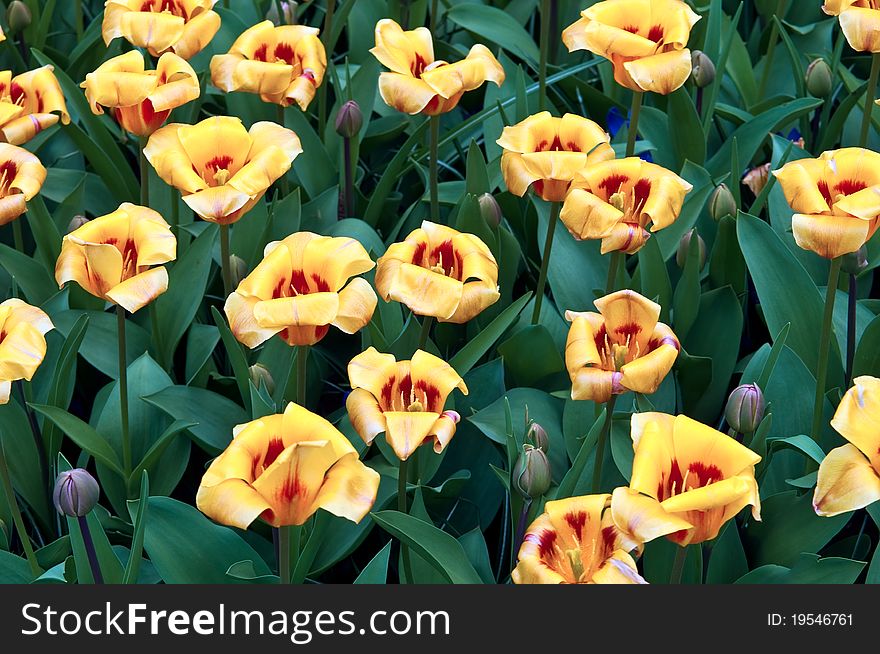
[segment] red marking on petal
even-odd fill
[[[608,197],[620,191],[621,186],[628,181],[628,176],[621,174],[614,174],[602,180],[599,184],[599,188],[605,192]]]
[[[687,482],[689,488],[701,488],[711,483],[723,479],[723,474],[719,468],[713,464],[708,464],[698,461],[691,463],[688,468],[689,473]]]
[[[555,531],[544,529],[537,537],[539,548],[539,554],[542,559],[550,559],[554,553],[554,551],[557,535]],[[530,533],[530,540],[532,540]]]
[[[268,59],[268,45],[264,43],[259,46],[253,53],[253,60],[257,61],[266,62]]]
[[[413,255],[411,263],[415,265],[422,266],[425,253],[427,249],[427,243],[423,242],[417,243],[417,245]]]
[[[652,185],[650,180],[642,178],[637,181],[633,188],[634,205],[633,209],[633,213],[637,213],[641,211],[648,199],[651,191]]]
[[[383,410],[390,410],[392,403],[392,394],[395,382],[395,377],[391,376],[382,387],[380,394],[380,402]]]
[[[575,512],[570,512],[564,515],[564,519],[579,540],[582,538],[584,528],[588,517],[586,512],[582,511]]]
[[[275,46],[274,55],[276,60],[280,59],[291,65],[295,64],[295,57],[294,48],[290,45],[286,43],[280,43]]]
[[[823,178],[817,182],[817,186],[825,201],[830,208],[832,206],[834,201],[831,195],[829,187],[827,182]]]
[[[262,466],[265,468],[274,463],[277,458],[285,449],[283,440],[276,436],[269,441]]]
[[[835,185],[835,190],[840,194],[847,196],[867,188],[867,184],[860,180],[845,179]]]
[[[664,29],[662,25],[653,25],[650,29],[647,38],[652,41],[656,43],[660,43],[663,39],[664,35]]]
[[[420,392],[425,398],[425,410],[431,412],[439,412],[440,408],[439,404],[440,396],[440,391],[428,381],[418,380],[415,385],[417,398]]]

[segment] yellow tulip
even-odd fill
[[[654,393],[671,369],[680,351],[679,341],[668,326],[658,321],[661,309],[659,305],[631,290],[621,290],[598,299],[594,303],[599,313],[566,311],[566,319],[571,322],[565,349],[565,361],[572,383],[571,397],[575,400],[590,400],[601,403],[606,402],[614,395],[632,391],[647,394]]]
[[[6,143],[0,143],[0,225],[4,225],[18,218],[26,209],[26,202],[33,198],[39,191],[47,175],[47,171],[36,156],[23,148]]]
[[[546,111],[531,116],[516,125],[505,127],[497,142],[504,150],[502,155],[501,166],[505,182],[510,192],[522,198],[531,186],[537,194],[546,201],[561,202],[565,197],[573,182],[580,179],[580,174],[588,165],[615,158],[609,135],[594,121],[572,114],[566,114],[561,118],[553,117]]]
[[[666,95],[681,87],[690,75],[692,67],[691,52],[686,48],[692,26],[701,18],[682,0],[606,0],[597,3],[581,12],[581,18],[563,31],[562,38],[569,51],[587,50],[610,61],[613,65],[615,80],[623,86],[637,92],[648,91]]]
[[[185,203],[204,220],[221,224],[235,223],[259,201],[271,185],[289,170],[293,161],[302,151],[300,140],[294,132],[271,122],[257,122],[247,131],[237,117],[215,116],[193,125],[173,123],[161,128],[152,134],[144,150],[145,156],[163,180],[181,191]]]
[[[678,218],[686,195],[693,188],[691,184],[670,171],[636,157],[606,161],[589,166],[581,173],[582,181],[576,182],[566,197],[560,215],[562,222],[576,239],[602,239],[602,253],[621,251],[632,254],[640,250],[650,236],[646,228],[650,223],[652,233],[667,227]]]
[[[353,358],[348,365],[348,374],[352,390],[345,403],[354,428],[367,444],[371,444],[377,435],[383,433],[399,459],[404,461],[427,440],[432,440],[435,453],[441,453],[454,436],[459,415],[453,411],[443,411],[448,395],[456,388],[466,395],[468,390],[460,376],[448,363],[422,350],[417,350],[410,361],[396,361],[394,355],[379,353],[375,348],[371,348]]]
[[[645,515],[642,499],[624,489],[617,489],[612,495],[600,494],[576,497],[547,502],[543,513],[528,528],[518,555],[518,563],[511,576],[515,584],[643,584],[647,583],[639,574],[631,552],[641,552],[644,543],[689,526],[678,517]]]
[[[478,44],[473,46],[465,59],[454,63],[435,60],[432,35],[424,26],[406,32],[392,19],[382,19],[375,26],[375,47],[369,51],[391,72],[380,73],[379,91],[386,104],[402,113],[413,114],[421,113],[432,116],[449,112],[457,106],[464,92],[477,89],[489,80],[500,87],[505,79],[505,73],[500,63],[484,45]]]
[[[127,131],[137,136],[149,136],[165,122],[173,109],[198,98],[200,94],[199,80],[194,70],[184,59],[170,52],[161,55],[154,71],[145,70],[144,56],[138,51],[133,50],[125,54],[112,58],[87,75],[82,84],[93,114],[103,114],[105,108],[110,109],[118,123]]]
[[[258,517],[275,527],[303,525],[319,508],[357,523],[367,514],[375,501],[379,484],[379,474],[362,463],[349,441],[329,422],[295,403],[289,403],[283,414],[270,415],[236,427],[232,442],[211,464],[203,476],[197,492],[196,505],[205,515],[222,524],[247,529]]]
[[[773,172],[780,184],[787,200],[793,210],[792,227],[795,240],[800,247],[830,259],[856,251],[870,239],[880,225],[880,204],[877,200],[880,189],[880,154],[861,148],[845,148],[822,153],[818,159],[802,159],[790,162]]]
[[[327,65],[325,49],[318,35],[319,29],[301,25],[287,25],[276,27],[268,19],[248,29],[237,38],[227,54],[213,56],[210,66],[213,85],[227,92],[240,91],[259,94],[263,101],[286,106],[296,102],[302,110],[306,110],[323,80]]]
[[[349,335],[356,332],[370,322],[377,303],[376,295],[366,280],[355,276],[372,269],[374,264],[361,244],[353,238],[320,236],[307,232],[300,232],[266,246],[264,259],[226,300],[225,311],[234,336],[249,348],[254,348],[277,334],[290,345],[312,345],[323,339],[331,324]]]
[[[212,10],[217,0],[106,0],[102,28],[104,42],[108,46],[113,39],[123,37],[135,47],[147,49],[152,56],[158,56],[170,51],[187,60],[201,51],[212,39],[220,27],[220,16]]]
[[[11,71],[0,71],[0,130],[3,140],[14,145],[20,145],[28,141],[41,131],[56,124],[60,119],[63,124],[68,124],[70,120],[63,95],[52,66],[48,65],[13,77]]]
[[[423,220],[421,227],[410,233],[403,242],[392,244],[378,261],[375,282],[379,294],[386,302],[392,300],[405,304],[417,315],[436,317],[440,322],[465,323],[499,300],[498,283],[498,266],[489,248],[475,235],[462,232]]]
[[[23,379],[30,381],[45,357],[47,348],[45,334],[54,328],[50,318],[39,308],[32,306],[17,298],[13,298],[0,303],[0,404],[5,404],[9,401],[12,382]]]
[[[853,380],[854,384],[845,394],[830,424],[849,442],[845,445],[831,450],[820,464],[813,503],[817,515],[829,517],[862,508],[880,500],[880,379],[863,375]]]
[[[880,52],[880,3],[876,0],[825,0],[822,10],[828,15],[837,16],[843,33],[851,47],[856,51],[876,53]]]
[[[632,415],[631,432],[635,452],[629,489],[642,494],[641,519],[644,523],[661,520],[670,514],[683,520],[691,526],[667,535],[668,539],[682,546],[714,539],[723,525],[751,504],[753,518],[760,521],[760,496],[753,468],[762,458],[729,436],[683,415],[677,417],[661,413],[647,412]]]
[[[55,270],[55,277],[60,287],[73,280],[89,293],[122,307],[132,314],[168,290],[168,274],[163,264],[176,259],[176,239],[162,216],[152,209],[124,202],[115,212],[92,220],[65,236]]]

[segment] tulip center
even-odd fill
[[[573,577],[575,581],[580,582],[584,581],[585,569],[581,556],[580,548],[574,548],[565,551],[564,554],[571,568]]]
[[[176,0],[146,0],[141,4],[140,12],[160,13],[169,14],[187,19],[188,16],[185,8]]]
[[[697,461],[690,463],[682,474],[678,461],[673,460],[668,477],[662,476],[658,488],[658,500],[662,501],[694,489],[706,487],[713,483],[724,479],[723,473],[717,466]]]
[[[407,408],[407,412],[424,412],[424,406],[421,401],[416,400],[409,404]]]
[[[212,186],[224,186],[232,175],[231,168],[233,164],[233,158],[228,155],[221,155],[213,158],[207,163],[204,178],[207,183]]]
[[[293,270],[290,274],[290,279],[280,279],[272,294],[273,299],[305,295],[316,292],[330,292],[330,286],[321,276],[314,274],[307,276],[305,272],[301,270]]]
[[[600,358],[602,369],[610,371],[620,371],[624,365],[640,357],[643,353],[635,331],[628,331],[617,336],[623,336],[623,342],[615,342],[609,334],[607,330],[603,327],[595,339]]]
[[[849,196],[867,188],[867,184],[860,180],[848,179],[844,179],[831,186],[825,179],[820,179],[817,183],[817,187],[831,210],[834,211],[834,205]]]
[[[643,178],[633,181],[625,175],[617,174],[603,179],[598,186],[598,196],[607,198],[606,202],[625,214],[624,221],[638,224],[642,227],[642,214],[651,192],[652,185],[650,180]]]
[[[382,388],[379,399],[382,411],[419,412],[435,412],[442,408],[443,401],[437,388],[422,380],[413,381],[410,375],[406,373],[398,383],[396,377],[391,377]]]
[[[610,204],[620,211],[624,212],[626,203],[626,196],[623,192],[618,192],[611,195],[608,202]]]
[[[11,161],[5,161],[0,166],[0,197],[5,197],[10,194],[11,186],[17,174],[17,165]]]
[[[413,264],[427,269],[435,273],[453,278],[462,281],[463,260],[450,239],[433,248],[428,254],[428,243],[420,243],[417,247],[412,260]]]

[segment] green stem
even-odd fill
[[[327,83],[322,83],[318,90],[318,132],[319,138],[324,138],[324,133],[326,128],[327,112]],[[329,51],[329,40],[331,37],[336,0],[328,0],[322,32],[322,40],[326,49]]]
[[[773,21],[771,28],[768,44],[768,48],[757,97],[764,98],[769,77],[772,66],[779,34],[777,21]],[[778,0],[775,15],[781,21],[785,12],[785,6],[788,0]]]
[[[407,501],[407,461],[401,460],[399,464],[398,477],[398,486],[397,501],[398,511],[404,514],[408,514]],[[405,543],[401,542],[401,556],[403,561],[404,575],[404,579],[408,582],[412,583],[412,576],[409,549]]]
[[[417,350],[424,350],[428,341],[431,328],[433,324],[433,317],[429,316],[424,316],[422,320]]]
[[[430,201],[430,214],[432,222],[439,223],[440,216],[439,201],[439,160],[438,162],[439,151],[440,115],[429,117],[430,123],[430,146],[429,169]]]
[[[635,145],[637,138],[639,120],[644,94],[643,92],[634,92],[631,106],[630,117],[630,122],[625,156],[630,157],[634,155],[635,151]]]
[[[872,55],[872,62],[865,99],[865,103],[859,143],[860,147],[865,148],[867,146],[870,129],[874,103],[875,92],[877,87],[878,77],[880,77],[880,54],[876,53]]]
[[[599,435],[597,445],[592,480],[592,491],[594,494],[600,492],[602,470],[604,459],[604,453],[611,429],[614,407],[616,402],[617,396],[612,394],[606,405],[606,413],[602,429]]]
[[[857,339],[856,328],[857,304],[857,276],[853,274],[849,275],[848,297],[846,359],[845,387],[849,389],[853,376],[854,359]]]
[[[77,519],[83,539],[84,547],[86,551],[89,564],[94,580],[95,584],[103,584],[104,580],[97,555],[94,543],[86,516],[78,516]]]
[[[278,528],[278,558],[279,584],[289,584],[291,579],[291,572],[292,568],[291,563],[292,533],[293,527],[289,526],[282,526]]]
[[[21,404],[26,414],[39,461],[42,482],[44,491],[48,491],[51,499],[52,486],[50,479],[50,470],[42,435],[36,418],[29,404],[32,400],[32,394],[29,386],[26,388],[24,380],[20,380],[15,383],[19,391]],[[53,508],[52,503],[50,498],[49,505],[49,509]]]
[[[17,532],[33,575],[36,577],[42,574],[42,570],[38,562],[25,527],[20,510],[18,506],[13,487],[11,477],[6,460],[3,444],[0,441],[0,481],[5,492],[15,528]]]
[[[818,443],[822,426],[825,394],[825,388],[832,331],[833,312],[839,275],[842,260],[839,256],[831,261],[825,300],[825,308],[820,339],[816,381],[816,388],[811,433],[811,438]]]
[[[605,292],[607,296],[615,290],[617,276],[621,261],[623,257],[623,252],[619,250],[615,250],[611,255]]]
[[[148,163],[144,151],[147,139],[142,137],[140,141],[139,160],[140,190],[140,206],[149,207],[149,172]]]
[[[170,224],[176,236],[179,225],[179,201],[178,192],[175,187],[168,185],[168,189],[170,193],[171,201],[171,219]]]
[[[546,107],[547,66],[548,60],[550,36],[550,0],[542,0],[541,4],[540,23],[540,50],[539,73],[539,111],[544,111]]]
[[[297,402],[300,406],[305,407],[307,399],[307,385],[308,359],[310,351],[310,345],[297,346],[296,360],[297,378]]]
[[[124,307],[117,305],[116,309],[117,317],[118,351],[119,381],[120,405],[121,417],[123,461],[124,478],[127,487],[132,471],[132,455],[129,428],[129,410],[127,377],[126,320]]]
[[[74,15],[75,16],[74,21],[76,37],[78,42],[82,39],[84,30],[83,23],[83,19],[82,0],[75,0]]]
[[[352,139],[344,136],[343,141],[344,189],[344,216],[341,218],[350,218],[354,216],[354,181],[353,176],[352,147]]]
[[[676,555],[674,560],[669,582],[672,585],[681,585],[682,576],[687,555],[687,547],[678,546],[676,551]]]
[[[26,255],[21,224],[21,216],[12,221],[12,225],[14,244],[16,251]],[[19,287],[16,279],[13,276],[12,283],[12,294],[15,298],[19,296]]]
[[[232,283],[230,261],[230,250],[229,225],[221,223],[220,228],[221,265],[221,270],[224,293],[224,297],[228,297],[232,290]]]
[[[535,302],[531,322],[532,325],[536,325],[539,321],[546,283],[555,230],[560,210],[560,204],[557,202],[550,202],[550,213],[547,232],[543,251],[540,271],[536,289]]]
[[[287,175],[285,172],[278,180],[279,189],[282,197],[286,197],[289,193],[289,185]],[[276,105],[277,120],[277,124],[285,128],[285,107],[280,104]],[[323,129],[319,132],[319,133],[323,133]],[[324,86],[322,83],[321,90]]]
[[[437,19],[438,9],[438,0],[432,0],[431,4],[430,15],[430,31],[433,37],[436,38]]]

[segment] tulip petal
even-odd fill
[[[625,391],[620,383],[621,372],[609,371],[594,367],[585,367],[579,369],[572,377],[571,399],[576,400],[590,400],[597,403],[607,402],[613,394],[619,394]]]
[[[464,91],[469,91],[478,88],[488,80],[493,82],[500,87],[506,77],[502,66],[487,48],[481,44],[472,46],[465,60],[442,66],[438,66],[425,71],[420,78],[433,89],[435,93],[445,98],[450,98]]]
[[[54,329],[54,325],[48,315],[41,309],[31,305],[17,298],[11,298],[0,303],[0,311],[5,307],[10,310],[5,322],[0,321],[0,328],[4,331],[9,332],[13,327],[21,322],[25,322],[34,326],[43,335]]]
[[[376,288],[386,301],[393,300],[406,305],[416,314],[424,316],[431,316],[441,319],[450,318],[455,312],[461,301],[463,293],[463,283],[457,280],[412,264],[387,259],[387,254],[379,259],[376,277]]]
[[[135,312],[155,299],[168,289],[168,274],[164,266],[157,266],[123,281],[106,292],[107,298],[131,313]]]
[[[629,488],[622,487],[614,490],[612,494],[611,507],[612,518],[615,525],[628,541],[629,549],[641,549],[641,545],[663,536],[692,528],[690,523],[678,516],[667,513],[656,499],[641,494]]]
[[[659,490],[670,476],[671,466],[674,456],[672,437],[672,416],[650,412],[632,414],[631,423],[635,451],[630,482],[630,488],[649,497],[657,499],[659,495]]]
[[[808,215],[795,213],[792,217],[792,229],[795,240],[799,247],[813,252],[825,258],[832,259],[858,250],[867,240],[871,225],[868,221],[853,217],[845,217],[829,215]]]
[[[185,25],[181,36],[172,46],[173,51],[182,58],[188,60],[205,48],[219,30],[221,23],[220,15],[213,11],[205,11],[192,16]]]
[[[203,513],[216,522],[236,527],[240,529],[247,529],[261,514],[271,509],[270,505],[263,496],[246,482],[240,479],[226,479],[215,485],[211,486],[199,485],[196,497],[196,507]]]
[[[315,508],[321,508],[339,517],[358,523],[367,515],[375,502],[381,475],[360,461],[354,452],[339,459],[327,472],[320,490],[314,502]]]
[[[656,392],[662,382],[670,371],[679,353],[676,340],[676,345],[665,343],[643,355],[622,366],[620,370],[622,374],[621,384],[626,388],[632,391],[645,394],[651,394]]]
[[[496,284],[479,281],[465,283],[462,289],[462,298],[453,315],[448,318],[438,318],[438,322],[447,322],[461,324],[468,322],[501,298]]]
[[[238,212],[246,207],[252,199],[249,195],[238,190],[229,185],[207,188],[188,195],[183,195],[183,200],[192,211],[205,220],[222,224],[228,224],[231,218],[236,219],[241,216]]]
[[[844,395],[831,421],[831,426],[847,440],[858,448],[868,459],[876,470],[880,471],[880,379],[861,375],[853,380],[854,385]]]
[[[373,347],[371,347],[350,360],[347,369],[348,376],[353,389],[360,388],[367,391],[376,398],[380,397],[383,388],[395,373],[397,368],[395,357],[391,354],[380,353]]]
[[[386,439],[398,458],[402,461],[406,461],[419,446],[432,435],[433,428],[439,417],[439,413],[422,412],[386,411],[384,415],[386,423]]]
[[[224,306],[224,310],[232,332],[238,341],[251,349],[255,348],[263,343],[282,330],[283,327],[268,328],[260,326],[254,317],[254,306],[262,300],[256,297],[247,297],[235,292],[228,296]]]
[[[321,326],[331,324],[337,315],[339,306],[339,297],[337,293],[322,292],[290,297],[285,297],[261,301],[254,305],[254,317],[258,324],[265,328],[270,328],[296,326]]]
[[[880,475],[860,450],[851,443],[831,450],[820,464],[813,503],[816,513],[821,516],[830,517],[865,507],[880,500]]]
[[[386,432],[387,427],[384,415],[375,397],[368,391],[362,388],[355,388],[348,396],[346,400],[346,408],[350,419],[355,430],[367,445],[371,444],[377,435]]]
[[[418,66],[424,67],[434,62],[434,55],[432,38],[429,30],[423,27],[408,31],[404,31],[396,22],[390,19],[384,18],[377,22],[375,29],[375,47],[369,51],[386,67],[399,74],[414,75],[413,69]]]
[[[355,239],[343,237],[321,237],[313,240],[302,250],[302,269],[310,276],[316,276],[333,291],[338,291],[353,277],[371,270],[375,265],[364,247]]]
[[[411,375],[414,385],[420,381],[437,391],[439,395],[439,405],[436,407],[438,414],[442,409],[447,397],[457,387],[464,395],[468,394],[467,386],[461,377],[452,366],[443,360],[423,350],[417,350],[411,360]]]
[[[0,380],[8,381],[21,379],[30,380],[33,376],[45,357],[47,347],[45,337],[37,327],[27,322],[21,321],[10,328],[0,343]]]
[[[425,82],[418,78],[394,72],[382,72],[379,78],[379,91],[384,102],[391,107],[403,113],[414,115],[419,113],[427,107],[438,94]]]
[[[695,488],[666,499],[661,504],[664,510],[671,513],[694,511],[706,511],[716,508],[722,508],[747,496],[751,493],[752,487],[745,479],[738,477],[732,477],[699,488]]]
[[[42,131],[56,124],[59,120],[59,116],[49,113],[31,113],[17,118],[3,125],[2,130],[5,140],[12,145],[21,145],[27,142]]]
[[[641,90],[647,92],[653,92],[663,95],[668,95],[682,86],[691,74],[692,66],[690,50],[685,49],[666,52],[633,60],[623,64],[624,69]]]
[[[576,375],[580,369],[590,366],[597,366],[602,362],[596,343],[596,337],[592,322],[586,313],[578,314],[571,312],[567,312],[566,317],[572,321],[567,337],[565,349],[565,358],[566,366],[570,376]]]
[[[638,573],[635,562],[628,553],[618,550],[601,565],[593,575],[590,583],[599,584],[637,584],[641,585],[649,583]]]
[[[253,141],[239,118],[226,116],[214,116],[194,125],[182,125],[177,127],[177,135],[181,145],[193,167],[203,179],[211,179],[219,170],[226,170],[231,177],[240,170],[247,160]]]
[[[338,309],[337,314],[332,324],[345,333],[354,334],[369,323],[377,305],[378,299],[371,285],[364,278],[355,278],[344,288],[338,293]]]
[[[11,381],[0,381],[0,405],[7,404],[10,398],[12,385]],[[1,42],[4,39],[0,39]]]
[[[167,184],[176,188],[187,195],[209,187],[203,178],[193,169],[193,165],[178,136],[180,124],[168,124],[154,132],[149,138],[143,151],[145,156],[157,173]]]
[[[624,216],[623,212],[603,201],[588,191],[578,188],[572,188],[566,197],[560,213],[560,218],[570,233],[578,240],[593,239],[599,239],[609,235],[616,224],[621,221]]]
[[[858,7],[849,7],[840,13],[838,19],[842,30],[848,42],[853,49],[860,52],[869,52],[876,53],[880,52],[880,13],[876,8]]]
[[[724,478],[737,475],[757,464],[761,460],[760,456],[731,437],[682,414],[675,418],[673,429],[673,441],[674,455],[682,470],[688,469],[694,463],[711,464],[720,470]]]
[[[643,353],[649,351],[649,344],[660,315],[661,309],[660,305],[631,290],[620,290],[593,301],[595,305],[604,319],[607,332],[611,335],[616,337],[618,342],[623,343],[630,338],[638,343],[638,352]]]
[[[168,50],[183,36],[185,24],[185,18],[168,13],[129,11],[122,14],[119,21],[119,29],[122,35],[135,46],[146,48],[153,56],[157,56]]]
[[[159,78],[167,81],[160,85],[148,96],[155,112],[166,111],[183,105],[199,97],[200,93],[200,87],[197,75],[191,66],[182,58],[169,52],[159,58],[156,71]]]
[[[829,212],[831,208],[819,187],[819,180],[825,177],[827,165],[824,161],[813,159],[806,159],[789,162],[779,169],[772,172],[779,182],[788,203],[796,213],[815,214]]]
[[[539,180],[539,176],[530,169],[523,158],[522,154],[508,151],[504,151],[502,155],[501,164],[502,173],[509,192],[520,197],[524,196],[532,184]]]
[[[7,224],[18,218],[22,214],[26,211],[27,207],[24,195],[20,193],[14,194],[0,198],[0,226]]]

